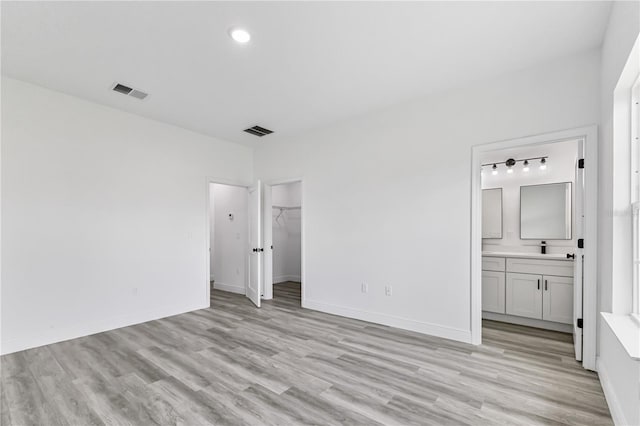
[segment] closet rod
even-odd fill
[[[290,207],[280,206],[274,205],[271,207],[275,209],[286,210],[294,210],[301,209],[301,207],[300,206]]]

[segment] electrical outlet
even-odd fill
[[[361,286],[361,292],[363,293],[367,293],[368,291],[368,285],[366,283],[362,283]]]
[[[388,296],[392,296],[392,287],[391,285],[387,285],[386,287],[385,285],[385,295]]]

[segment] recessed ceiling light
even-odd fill
[[[251,38],[251,36],[249,32],[241,28],[232,28],[229,33],[232,39],[237,42],[243,44],[249,42]]]

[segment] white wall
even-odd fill
[[[257,177],[267,180],[280,180],[293,175],[304,178],[305,228],[305,306],[311,308],[470,342],[470,271],[471,149],[473,145],[594,124],[598,121],[599,50],[582,54],[443,93],[349,120],[298,138],[258,148],[255,159]],[[392,296],[385,296],[384,285],[393,285]],[[369,293],[361,293],[362,282],[369,284]]]
[[[285,210],[278,220],[279,210],[274,209],[272,222],[273,232],[273,282],[301,281],[301,210]],[[272,202],[274,206],[301,207],[301,185],[298,181],[293,183],[272,186]]]
[[[482,162],[487,163],[503,161],[509,158],[518,159],[532,157],[549,156],[545,170],[539,170],[539,161],[532,161],[529,166],[529,172],[522,172],[522,162],[513,167],[515,172],[508,174],[504,165],[499,166],[497,175],[493,175],[490,167],[484,167],[482,178],[482,189],[502,188],[503,208],[503,239],[483,239],[483,250],[493,251],[522,252],[540,252],[540,240],[520,240],[520,186],[565,182],[572,182],[572,240],[553,240],[547,239],[547,253],[564,253],[573,252],[576,246],[575,211],[575,174],[578,149],[578,141],[567,141],[543,145],[498,151],[486,155]]]
[[[621,217],[620,212],[614,212],[614,170],[613,115],[613,94],[632,47],[640,31],[640,2],[614,2],[611,12],[602,50],[601,88],[601,118],[599,153],[599,177],[600,209],[599,214],[600,222],[598,242],[600,246],[599,267],[600,295],[600,311],[609,312],[618,312],[630,308],[630,299],[628,291],[624,291],[616,293],[613,286],[614,264],[613,253],[617,248],[613,246],[614,224],[615,220],[621,221],[627,219]]]
[[[146,321],[208,306],[206,295],[209,275],[207,268],[207,175],[248,182],[252,179],[252,152],[246,148],[4,77],[2,83],[2,354]]]
[[[212,210],[210,210],[210,225],[214,231],[214,236],[212,241],[211,277],[214,281],[214,288],[222,290],[245,294],[245,288],[248,242],[248,193],[245,187],[220,184],[210,184],[210,199],[212,203]],[[233,214],[233,220],[229,220],[229,214]]]
[[[629,209],[624,207],[629,201],[628,193],[624,194],[629,171],[628,154],[624,156],[626,141],[614,140],[614,92],[631,51],[640,31],[640,2],[614,2],[602,49],[601,88],[601,118],[599,154],[599,183],[600,201],[598,242],[600,246],[598,263],[599,277],[599,311],[627,315],[631,308],[630,246],[624,242],[629,241],[630,223]],[[631,359],[608,324],[599,317],[598,369],[610,409],[618,424],[640,424],[640,362]]]
[[[601,317],[600,354],[597,364],[599,376],[612,416],[616,425],[623,426],[631,426],[640,425],[640,361],[632,359],[621,344],[611,327]]]

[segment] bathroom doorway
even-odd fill
[[[210,182],[209,187],[209,267],[211,290],[218,290],[245,295],[247,282],[247,257],[249,216],[248,215],[248,189],[244,186]]]
[[[473,147],[474,164],[472,198],[472,337],[474,343],[481,343],[483,321],[492,328],[525,327],[530,331],[547,330],[572,344],[576,359],[583,361],[584,368],[595,369],[595,261],[584,263],[584,258],[595,259],[594,250],[583,242],[595,240],[596,187],[595,172],[595,128],[588,128]],[[591,323],[588,328],[582,328],[588,319]],[[585,164],[591,165],[592,169],[585,170]]]

